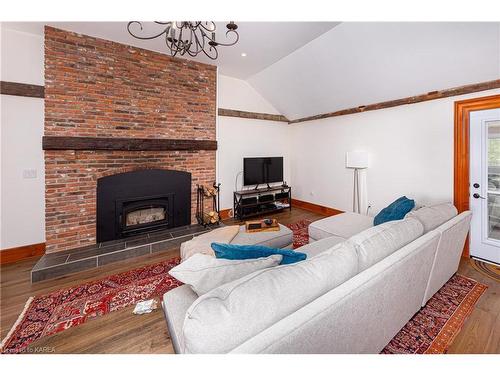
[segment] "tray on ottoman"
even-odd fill
[[[272,219],[272,221],[270,224],[266,224],[265,220],[261,220],[247,221],[245,224],[246,232],[249,233],[259,232],[272,231],[279,231],[280,229],[278,221],[276,219]]]
[[[293,240],[293,233],[289,228],[279,223],[279,231],[263,231],[250,233],[246,232],[245,225],[240,226],[238,234],[235,237],[231,242],[231,244],[246,245],[259,245],[277,248],[286,248],[291,247]]]

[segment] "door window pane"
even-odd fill
[[[488,191],[500,191],[500,121],[494,121],[488,123]]]
[[[489,217],[488,224],[488,237],[493,239],[500,240],[500,195],[496,194],[488,194],[488,219]]]
[[[488,129],[488,192],[487,196],[488,202],[488,237],[494,239],[500,240],[500,120],[487,123]]]

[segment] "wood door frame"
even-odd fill
[[[455,102],[454,111],[454,204],[460,213],[469,209],[469,158],[470,154],[469,145],[469,130],[470,112],[480,110],[500,108],[500,95],[494,95],[492,96],[482,97],[458,101]],[[467,237],[462,256],[469,257],[469,239]]]

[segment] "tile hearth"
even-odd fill
[[[45,254],[36,264],[31,272],[31,282],[37,282],[62,276],[71,273],[102,266],[111,263],[126,259],[169,250],[179,246],[182,243],[191,239],[196,236],[209,231],[213,228],[196,225],[189,225],[161,231],[153,232],[123,239],[105,242],[79,248],[53,253]]]

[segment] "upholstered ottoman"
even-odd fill
[[[344,213],[328,217],[314,222],[309,225],[309,241],[312,242],[325,238],[335,236],[347,239],[373,226],[373,217],[363,215],[349,212]]]
[[[277,248],[292,248],[293,238],[292,231],[285,226],[279,224],[280,230],[276,231],[247,233],[244,226],[229,226],[221,227],[200,235],[188,241],[181,243],[180,250],[181,259],[184,260],[196,253],[200,253],[214,255],[213,251],[211,248],[211,243],[216,242],[228,243],[240,245],[259,245]]]
[[[240,226],[238,234],[234,238],[231,242],[231,244],[244,245],[259,245],[266,246],[274,248],[291,248],[293,241],[293,234],[291,230],[287,227],[283,225],[279,224],[280,230],[278,231],[261,232],[257,232],[247,233],[245,230],[245,226]]]

